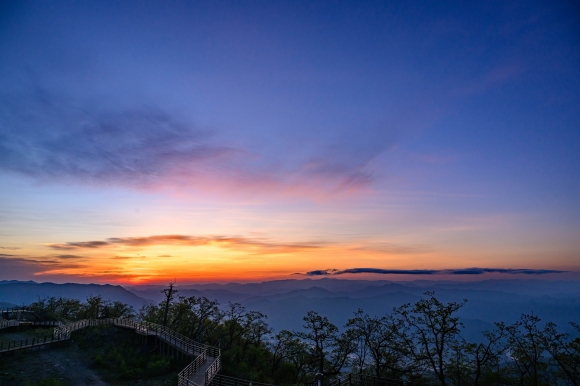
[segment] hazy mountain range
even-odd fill
[[[104,299],[117,300],[130,305],[137,309],[144,304],[151,302],[150,300],[142,298],[122,287],[117,285],[80,284],[72,283],[61,284],[49,283],[38,283],[31,281],[5,281],[0,281],[0,307],[4,308],[28,304],[47,297],[64,297],[83,300],[92,295],[101,295]]]
[[[324,278],[317,279],[268,281],[260,283],[203,284],[178,286],[180,296],[203,296],[218,300],[224,308],[228,302],[239,302],[248,309],[261,311],[268,315],[268,322],[276,331],[283,329],[301,330],[303,316],[310,310],[314,310],[325,316],[341,328],[359,307],[371,315],[384,315],[400,305],[417,301],[428,291],[434,291],[437,298],[445,302],[469,300],[459,313],[465,326],[463,336],[474,341],[479,339],[481,331],[493,328],[493,322],[500,321],[512,323],[523,313],[538,315],[545,321],[554,321],[562,331],[572,332],[568,322],[580,320],[580,283],[575,281],[521,280],[490,280],[467,282],[437,281],[415,281],[405,282],[346,280]],[[150,302],[157,303],[163,299],[162,286],[148,285],[126,287],[107,285],[62,284],[8,281],[0,281],[0,303],[25,304],[47,296],[64,296],[84,300],[87,296],[99,294],[108,299],[119,300],[132,305],[137,309],[142,305]]]
[[[493,328],[493,322],[500,321],[512,323],[523,313],[539,315],[545,321],[554,321],[564,331],[571,331],[568,321],[580,321],[580,283],[575,281],[517,280],[489,280],[469,282],[437,281],[418,281],[404,282],[325,279],[286,280],[244,284],[212,284],[186,285],[179,287],[181,296],[202,295],[226,305],[228,301],[241,303],[249,309],[261,311],[268,315],[269,324],[275,329],[301,329],[303,316],[310,310],[314,310],[327,317],[338,326],[342,326],[360,308],[372,315],[384,315],[402,304],[416,302],[428,291],[434,291],[437,298],[445,302],[467,300],[467,304],[461,309],[460,314],[465,325],[464,336],[472,340],[478,340],[481,331]],[[128,288],[139,296],[157,301],[162,301],[161,286],[135,286]]]

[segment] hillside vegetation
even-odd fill
[[[267,322],[267,315],[261,312],[247,309],[239,303],[229,303],[223,308],[217,301],[201,296],[179,296],[179,291],[170,285],[162,291],[163,299],[159,304],[142,307],[136,314],[131,307],[118,302],[105,301],[99,296],[89,297],[85,303],[65,298],[48,298],[29,305],[37,317],[47,320],[117,317],[135,317],[169,327],[192,339],[222,348],[223,374],[253,381],[283,385],[298,384],[310,384],[315,381],[317,373],[322,374],[325,382],[347,372],[397,380],[402,384],[477,385],[578,385],[580,378],[580,340],[561,332],[553,322],[544,323],[536,316],[523,314],[516,322],[509,324],[499,321],[476,343],[470,342],[462,337],[462,321],[457,315],[466,302],[440,302],[433,292],[427,292],[418,302],[405,304],[383,315],[372,316],[359,309],[341,329],[326,317],[314,311],[308,312],[303,318],[303,330],[282,330],[274,334]],[[147,373],[150,365],[133,366],[141,373]],[[164,368],[162,358],[153,359],[159,368]],[[572,329],[580,334],[580,325],[570,322]],[[113,365],[101,356],[101,364]]]

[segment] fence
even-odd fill
[[[14,340],[10,342],[0,342],[0,353],[4,352],[13,351],[32,348],[47,345],[61,341],[61,339],[55,338],[54,335],[49,338],[46,335],[42,338],[35,338],[18,340]]]
[[[268,384],[239,379],[238,378],[230,377],[218,374],[213,379],[211,382],[211,386],[273,386]]]

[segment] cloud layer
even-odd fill
[[[465,275],[479,275],[487,273],[520,274],[531,275],[537,275],[557,273],[564,273],[569,271],[542,269],[522,269],[500,268],[478,268],[456,269],[434,270],[416,270],[394,269],[366,268],[353,268],[343,270],[333,269],[315,270],[304,273],[304,275],[311,276],[341,275],[346,274],[377,274],[400,275],[427,275],[442,274]]]

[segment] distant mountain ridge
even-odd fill
[[[31,281],[25,281],[4,280],[0,282],[0,302],[21,305],[25,305],[47,297],[64,297],[76,299],[83,301],[88,297],[92,295],[100,295],[105,299],[122,302],[130,305],[137,309],[143,305],[151,302],[150,300],[140,297],[124,288],[118,285],[81,284],[73,283],[58,284],[49,282],[39,283]]]

